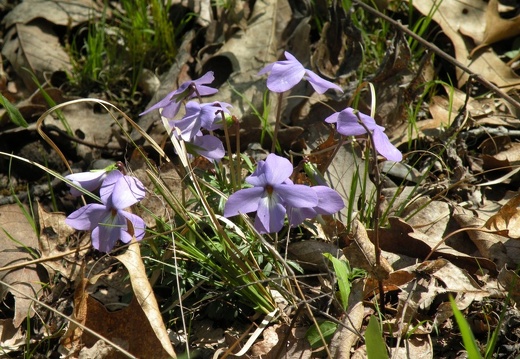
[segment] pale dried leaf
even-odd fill
[[[357,281],[352,284],[352,287],[346,314],[343,320],[344,327],[340,325],[331,340],[329,348],[333,357],[338,358],[346,358],[350,356],[351,350],[360,339],[360,335],[355,334],[360,332],[363,322],[364,314],[365,314],[363,302],[363,289],[364,281]]]
[[[280,35],[288,24],[291,14],[291,10],[286,0],[268,0],[255,3],[247,29],[240,30],[226,42],[216,54],[211,56],[203,63],[202,72],[214,70],[217,83],[222,84],[217,95],[207,97],[208,102],[219,100],[233,104],[233,114],[240,118],[242,131],[246,135],[255,127],[260,129],[258,117],[254,115],[249,100],[257,110],[263,107],[262,100],[263,94],[266,89],[265,78],[256,74],[267,64],[277,60]],[[248,142],[259,142],[260,139],[258,135],[257,138]],[[271,94],[274,103],[275,95]],[[274,114],[271,118],[274,122]]]
[[[52,28],[52,24],[42,21],[36,21],[27,25],[21,24],[17,24],[10,29],[5,38],[5,43],[2,49],[2,53],[9,61],[18,75],[23,81],[25,85],[29,89],[36,90],[37,86],[32,78],[31,73],[35,75],[42,84],[45,81],[44,74],[59,71],[72,71],[72,67],[70,63],[69,56],[62,47],[58,38]]]
[[[393,269],[384,257],[381,256],[379,265],[377,264],[375,254],[375,247],[369,238],[366,229],[360,221],[356,220],[352,223],[353,233],[353,239],[350,245],[344,248],[343,253],[348,260],[351,266],[367,270],[371,276],[378,280],[383,280],[388,278]]]
[[[20,23],[25,24],[38,18],[43,18],[51,23],[56,25],[73,27],[79,24],[96,18],[101,16],[103,8],[96,1],[88,0],[74,0],[60,1],[38,0],[24,0],[18,4],[15,8],[8,12],[3,21],[3,23],[7,28],[16,23]]]
[[[301,265],[303,269],[322,272],[326,272],[328,268],[328,262],[322,254],[327,253],[332,254],[335,258],[341,253],[341,249],[336,244],[311,240],[295,242],[289,243],[287,250],[290,259],[297,261]]]
[[[399,359],[425,359],[434,358],[433,354],[434,354],[432,345],[431,344],[431,340],[428,335],[421,336],[417,335],[414,335],[403,341],[404,347],[394,348],[392,351],[392,358]]]
[[[509,19],[505,19],[500,16],[498,9],[498,0],[490,0],[486,10],[485,23],[486,25],[484,35],[482,40],[475,39],[479,45],[472,50],[470,54],[471,58],[480,49],[502,40],[514,37],[520,33],[520,16]],[[471,37],[475,29],[472,29],[473,31],[469,33],[462,33]]]
[[[81,262],[84,255],[90,249],[86,248],[80,251],[80,246],[88,244],[88,235],[84,235],[79,241],[68,241],[69,237],[75,233],[76,231],[65,223],[66,216],[62,213],[49,213],[44,210],[42,206],[38,202],[38,213],[40,233],[38,240],[41,258],[51,259],[41,263],[47,270],[50,278],[54,278],[54,274],[58,273],[73,283],[81,267]]]
[[[28,250],[35,252],[38,247],[38,241],[34,230],[27,220],[20,207],[16,204],[0,206],[0,267],[10,266],[23,263],[35,259]],[[17,290],[11,290],[4,286],[0,286],[0,299],[3,300],[8,291],[15,297],[15,314],[13,320],[14,327],[19,327],[29,314],[31,318],[34,314],[32,307],[33,300],[39,298],[41,294],[41,283],[45,281],[44,277],[39,275],[35,264],[31,265],[26,265],[19,268],[0,272],[0,280],[14,287]]]
[[[175,353],[170,341],[154,294],[147,277],[146,270],[142,261],[138,242],[133,241],[124,253],[116,257],[120,261],[124,264],[129,273],[135,297],[137,300],[150,324],[156,336],[166,353],[172,357],[176,357]]]
[[[518,207],[520,204],[520,194],[511,199],[494,215],[489,218],[486,222],[484,226],[490,230],[503,231],[507,231],[509,238],[520,238],[520,211]]]
[[[26,340],[25,336],[22,332],[22,327],[14,327],[12,319],[0,319],[0,336],[1,350],[3,355],[4,355],[10,352],[19,350],[21,346],[25,345]]]
[[[475,47],[471,40],[462,35],[461,31],[462,27],[471,29],[464,32],[475,32],[483,28],[482,24],[485,23],[485,14],[487,6],[486,2],[482,0],[446,0],[439,2],[432,0],[413,1],[413,6],[424,15],[427,17],[436,6],[437,10],[432,17],[434,21],[436,21],[453,43],[457,60],[469,68],[476,73],[491,81],[500,87],[517,88],[520,86],[519,77],[493,52],[488,51],[481,54],[475,59],[469,59],[470,50]],[[465,84],[469,77],[469,75],[456,67],[459,88]]]

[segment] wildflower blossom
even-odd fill
[[[205,103],[201,104],[195,101],[191,101],[186,104],[186,113],[179,121],[167,121],[172,128],[177,127],[181,132],[181,138],[185,141],[190,141],[197,136],[201,129],[214,130],[221,128],[221,117],[222,112],[229,113],[228,107],[232,105],[222,102]]]
[[[273,92],[280,93],[289,90],[299,83],[304,78],[308,81],[317,93],[321,94],[325,93],[328,89],[334,89],[343,92],[341,88],[333,83],[323,79],[310,70],[304,68],[304,67],[293,55],[286,51],[284,51],[286,60],[277,61],[266,66],[257,74],[260,75],[270,72],[270,73],[267,79],[267,88]]]
[[[115,164],[107,167],[107,168],[100,170],[92,170],[94,171],[76,173],[65,176],[65,178],[69,180],[77,186],[91,192],[99,188],[106,176],[107,172],[113,171],[117,168]],[[83,193],[76,188],[69,185],[71,194],[76,197],[81,196]]]
[[[254,173],[246,178],[246,182],[254,186],[252,187],[239,190],[230,196],[224,208],[224,216],[229,217],[244,213],[257,212],[254,225],[257,230],[261,233],[270,233],[280,231],[283,225],[288,206],[295,208],[312,208],[318,206],[318,197],[316,193],[312,188],[305,185],[293,184],[288,177],[292,174],[293,168],[290,162],[286,159],[273,154],[269,154],[265,161],[259,161],[256,169]]]
[[[206,96],[215,94],[219,90],[205,85],[210,84],[214,81],[214,73],[211,70],[200,78],[195,80],[184,82],[178,89],[171,92],[164,98],[147,110],[139,115],[143,115],[155,109],[162,109],[161,115],[169,119],[173,119],[179,111],[182,101],[186,99],[190,99],[199,96]]]
[[[289,222],[291,226],[299,226],[306,218],[314,218],[319,215],[330,215],[339,211],[345,206],[342,198],[336,191],[326,186],[321,185],[310,187],[316,194],[318,198],[318,204],[311,208],[297,208],[287,207]]]
[[[123,210],[144,198],[145,194],[144,186],[137,178],[123,175],[118,171],[111,171],[106,176],[100,189],[100,196],[103,204],[94,203],[84,206],[72,213],[66,218],[65,222],[72,227],[78,230],[91,230],[92,247],[104,252],[109,252],[115,245],[118,239],[126,243],[130,242],[132,238],[132,233],[137,240],[141,240],[144,236],[145,230],[145,225],[144,221],[141,217]]]
[[[335,113],[325,119],[325,122],[330,123],[336,123],[336,128],[339,133],[346,136],[359,136],[367,133],[366,129],[359,122],[360,119],[363,123],[372,133],[375,148],[378,153],[390,160],[398,162],[402,160],[402,154],[390,141],[388,137],[384,132],[385,128],[376,124],[375,120],[371,117],[360,112],[354,114],[354,109],[349,107],[337,113]]]
[[[199,155],[211,160],[219,160],[223,158],[225,154],[224,147],[221,140],[216,137],[212,135],[203,135],[200,133],[196,136],[190,142],[186,142],[186,147],[189,152],[195,155]]]

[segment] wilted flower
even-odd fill
[[[304,78],[308,81],[317,93],[321,94],[325,93],[328,89],[334,89],[343,92],[340,87],[333,83],[323,79],[310,70],[304,68],[304,67],[293,55],[286,51],[284,53],[287,60],[277,61],[266,66],[257,74],[260,75],[270,72],[270,73],[267,79],[267,86],[272,92],[281,93],[289,90],[299,83]]]
[[[145,232],[145,224],[142,218],[126,211],[124,209],[136,203],[145,197],[145,190],[143,185],[137,178],[121,174],[119,171],[112,171],[106,175],[100,190],[100,196],[103,204],[95,203],[84,206],[72,213],[66,218],[65,222],[72,227],[78,230],[91,230],[92,247],[104,252],[109,252],[115,245],[118,239],[126,243],[130,242],[132,238],[132,233],[137,240],[141,240],[144,236]]]
[[[214,73],[211,70],[200,78],[195,80],[184,82],[178,89],[171,92],[164,98],[147,110],[139,115],[143,115],[155,109],[162,109],[161,115],[172,120],[179,111],[182,101],[186,99],[190,99],[199,96],[207,96],[215,94],[219,90],[205,85],[210,84],[214,81]]]
[[[402,160],[402,154],[390,141],[388,137],[384,132],[385,128],[378,125],[373,118],[360,112],[355,113],[353,108],[348,107],[340,112],[333,114],[325,119],[325,122],[332,123],[336,123],[336,128],[339,133],[346,136],[359,136],[367,133],[366,129],[359,122],[360,119],[372,133],[375,148],[378,153],[390,160],[398,162]]]
[[[241,213],[257,212],[254,225],[257,230],[261,233],[267,233],[278,232],[283,226],[284,221],[288,206],[295,208],[313,208],[317,206],[319,202],[317,194],[312,188],[305,185],[293,184],[288,177],[292,174],[293,168],[289,160],[274,154],[269,154],[265,161],[259,161],[256,169],[254,173],[246,178],[246,182],[254,186],[253,187],[239,190],[230,196],[224,208],[224,216],[229,217],[237,215]]]

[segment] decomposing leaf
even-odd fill
[[[22,327],[14,327],[12,319],[0,319],[0,336],[1,350],[4,355],[12,351],[15,351],[25,344],[26,339],[24,334],[22,332]]]
[[[357,330],[359,332],[363,323],[364,314],[363,295],[363,291],[364,281],[357,281],[352,284],[351,296],[349,298],[349,302],[343,322],[346,326],[338,326],[338,329],[331,340],[329,348],[332,355],[336,358],[341,358],[348,357],[354,345],[360,338],[356,333]]]
[[[134,297],[128,306],[120,310],[109,312],[105,306],[88,294],[89,280],[85,278],[78,282],[74,296],[74,309],[73,318],[82,325],[82,327],[70,322],[69,328],[62,338],[61,343],[69,352],[69,354],[78,353],[85,355],[84,351],[92,351],[92,348],[99,346],[99,338],[83,328],[84,326],[101,336],[106,338],[137,357],[142,358],[148,357],[159,358],[175,358],[175,354],[166,352],[156,335],[155,331],[144,312],[136,296]],[[97,357],[110,358],[117,358],[122,357],[118,351],[107,347],[103,357],[99,352]]]
[[[484,52],[474,59],[469,58],[470,51],[475,47],[473,41],[462,35],[461,30],[465,33],[477,33],[483,30],[482,24],[485,23],[487,4],[484,0],[445,0],[441,2],[437,2],[432,0],[413,1],[413,6],[425,16],[431,16],[432,9],[436,9],[432,17],[434,21],[436,21],[453,43],[457,60],[469,68],[476,73],[491,81],[500,87],[517,88],[520,86],[520,77],[515,74],[512,69],[503,62],[494,52],[488,51]],[[465,84],[469,77],[469,75],[456,67],[458,86],[460,88]]]
[[[27,25],[21,24],[17,24],[10,29],[7,33],[5,43],[2,49],[2,55],[7,58],[28,89],[35,90],[37,86],[32,77],[34,75],[42,84],[44,81],[44,73],[53,73],[57,71],[72,71],[72,67],[68,55],[61,45],[59,39],[56,35],[50,23],[43,21],[35,21]]]
[[[65,214],[61,213],[47,213],[38,202],[38,212],[40,235],[38,239],[41,258],[47,258],[42,264],[47,270],[50,278],[54,278],[55,272],[59,274],[70,281],[74,282],[77,274],[81,267],[81,259],[90,248],[79,249],[83,245],[88,244],[88,234],[81,237],[84,241],[73,242],[75,241],[68,242],[68,237],[72,235],[77,231],[65,224]]]
[[[478,50],[502,40],[514,37],[520,33],[520,16],[509,19],[505,19],[500,16],[498,9],[498,0],[490,0],[486,9],[485,24],[486,24],[483,38],[480,42],[479,39],[475,39],[479,45],[472,50],[469,57],[473,57]],[[470,32],[464,35],[472,36],[474,34]]]
[[[279,357],[291,358],[309,359],[313,357],[311,349],[308,341],[305,337],[306,327],[292,328],[284,324],[285,325],[277,325],[267,328],[264,332],[264,339],[267,334],[271,343],[276,341],[276,345],[272,346],[265,342],[258,346],[256,344],[252,347],[251,351],[253,355],[268,359],[281,358]]]
[[[392,268],[385,258],[381,256],[379,266],[376,261],[374,244],[370,240],[366,230],[362,223],[355,219],[352,226],[353,230],[353,239],[350,245],[343,249],[343,253],[351,266],[367,270],[371,276],[378,280],[383,280],[388,278],[388,276],[393,270]]]
[[[518,207],[520,204],[520,195],[516,195],[516,196],[512,198],[494,215],[489,218],[484,225],[487,229],[501,231],[507,230],[508,237],[515,238],[520,238],[520,210]]]
[[[413,335],[403,341],[403,347],[395,348],[392,352],[393,358],[398,359],[407,359],[411,358],[418,359],[429,359],[434,357],[434,349],[431,342],[430,338],[426,335]]]
[[[289,258],[299,263],[304,269],[313,271],[326,272],[328,269],[328,262],[322,254],[327,253],[336,257],[342,251],[333,243],[322,242],[313,240],[306,240],[308,241],[290,242],[287,249]]]
[[[405,334],[409,329],[409,325],[414,325],[418,319],[417,314],[419,310],[428,310],[438,295],[447,292],[456,293],[456,301],[459,308],[464,309],[475,300],[479,300],[490,295],[488,291],[480,287],[472,277],[464,270],[454,265],[450,261],[443,259],[438,259],[417,264],[392,272],[388,279],[384,281],[384,285],[389,288],[400,288],[398,312],[394,318],[399,318],[399,322],[392,320],[388,324],[399,325],[393,329],[393,335]],[[436,319],[440,324],[451,315],[451,313],[439,311],[436,315]],[[431,332],[431,326],[427,327],[415,327],[414,334],[427,334]],[[366,294],[376,283],[367,283]]]
[[[516,142],[512,142],[506,143],[499,138],[493,138],[492,141],[495,145],[495,150],[498,152],[494,154],[488,154],[484,153],[482,154],[483,166],[484,169],[492,169],[505,170],[510,169],[519,165],[520,163],[520,144]]]
[[[170,341],[154,294],[149,282],[144,265],[141,257],[139,244],[134,240],[124,253],[116,257],[127,269],[129,273],[136,302],[140,307],[144,316],[140,324],[143,325],[142,321],[146,320],[152,328],[153,332],[160,343],[163,350],[171,357],[176,358],[174,350]],[[137,330],[138,326],[134,328]]]
[[[15,269],[0,271],[0,280],[12,286],[16,290],[12,290],[0,284],[0,299],[3,300],[9,291],[15,297],[15,303],[13,323],[14,327],[18,328],[23,321],[29,316],[31,317],[35,314],[32,308],[33,299],[38,299],[41,294],[41,283],[45,282],[45,276],[38,272],[36,265],[22,265],[23,263],[30,260],[34,260],[38,243],[35,230],[27,220],[21,208],[16,204],[0,206],[0,267],[4,267],[19,264],[24,266]]]
[[[492,273],[497,273],[497,266],[489,259],[463,253],[446,244],[446,242],[441,242],[436,239],[431,239],[428,235],[419,232],[403,220],[395,217],[389,217],[390,228],[380,228],[380,242],[381,248],[385,251],[404,255],[416,258],[426,258],[429,254],[432,259],[441,257],[450,261],[459,267],[465,269],[470,273],[475,273],[479,272],[483,269],[487,269]],[[373,238],[373,232],[369,231],[370,238]],[[434,253],[430,254],[436,246]]]
[[[88,0],[70,0],[64,1],[50,0],[24,0],[13,9],[7,13],[3,20],[3,24],[7,27],[9,27],[16,23],[20,23],[25,24],[38,18],[43,18],[51,23],[56,25],[73,27],[83,22],[94,19],[101,16],[103,9],[102,5],[94,1]]]

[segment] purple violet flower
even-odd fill
[[[68,225],[78,230],[91,230],[92,246],[102,252],[110,252],[115,245],[118,239],[126,243],[130,242],[132,238],[131,232],[137,240],[141,240],[144,236],[145,232],[145,221],[140,217],[124,210],[124,209],[136,203],[145,197],[145,190],[143,185],[137,178],[124,175],[118,171],[112,171],[106,175],[106,177],[101,186],[100,193],[102,204],[95,203],[84,206],[69,215],[65,221]]]
[[[191,101],[186,104],[186,113],[183,118],[177,121],[168,121],[170,126],[179,128],[181,132],[181,137],[183,140],[188,142],[194,139],[198,134],[202,128],[211,131],[220,128],[222,119],[221,112],[230,114],[228,108],[232,105],[222,102],[205,103],[201,104],[195,101]]]
[[[115,164],[109,166],[104,169],[85,172],[76,173],[65,176],[65,178],[69,180],[79,187],[81,187],[86,190],[92,192],[100,187],[108,172],[112,171],[117,169],[117,165]],[[69,186],[71,194],[76,197],[83,195],[83,193],[77,189],[73,187]]]
[[[256,169],[254,173],[246,178],[246,182],[254,186],[240,190],[231,195],[226,203],[224,210],[224,216],[229,217],[237,215],[241,213],[257,212],[254,225],[257,230],[261,233],[268,233],[277,232],[282,229],[288,205],[294,208],[312,208],[318,206],[318,196],[312,188],[305,185],[293,184],[289,177],[292,173],[293,167],[289,160],[274,154],[269,154],[265,161],[259,161]]]
[[[178,89],[171,92],[164,98],[147,110],[141,113],[140,116],[156,109],[162,109],[161,115],[169,119],[173,119],[179,111],[182,101],[186,99],[190,99],[199,96],[206,96],[215,94],[219,90],[205,85],[210,84],[214,81],[214,73],[210,70],[200,78],[195,80],[184,82]]]
[[[402,161],[402,154],[390,141],[388,137],[384,132],[385,128],[378,125],[373,118],[360,112],[355,113],[353,108],[348,107],[340,112],[333,114],[325,119],[325,122],[330,123],[336,123],[336,128],[339,133],[345,136],[357,136],[366,134],[366,130],[359,122],[359,118],[372,133],[375,148],[378,153],[390,160],[397,162]]]
[[[223,158],[225,154],[224,147],[222,141],[218,138],[212,135],[203,135],[199,131],[199,134],[193,138],[190,142],[185,142],[188,152],[195,155],[199,155],[204,157],[210,160],[219,160]]]
[[[317,206],[310,208],[296,208],[288,207],[288,215],[290,226],[297,226],[304,222],[305,219],[310,218],[314,218],[319,215],[330,215],[339,211],[345,206],[342,197],[333,189],[329,187],[320,185],[311,187],[310,188],[314,190],[318,198],[318,202]]]
[[[304,78],[308,81],[317,93],[321,94],[325,93],[328,89],[334,89],[341,92],[344,92],[340,87],[333,83],[323,79],[310,70],[305,69],[303,65],[291,54],[286,51],[284,53],[287,60],[277,61],[266,66],[257,74],[260,75],[270,72],[270,73],[267,79],[267,86],[270,91],[278,93],[288,91],[300,82]]]

